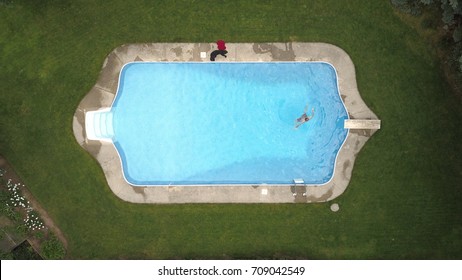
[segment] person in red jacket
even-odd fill
[[[215,61],[215,59],[217,55],[221,55],[225,57],[228,57],[225,55],[229,52],[226,50],[226,46],[224,41],[223,40],[219,40],[215,43],[217,43],[217,46],[218,50],[212,51],[210,58],[211,61]]]
[[[218,50],[226,50],[226,46],[224,41],[223,40],[219,40],[215,43],[217,43]]]

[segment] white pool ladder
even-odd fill
[[[296,178],[298,179],[293,179],[295,191],[293,194],[293,196],[297,196],[297,187],[304,187],[305,189],[306,185],[303,179],[299,178],[301,179]],[[302,194],[305,198],[306,195],[306,189]]]

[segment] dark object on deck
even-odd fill
[[[216,50],[211,52],[210,59],[211,61],[215,61],[215,59],[217,55],[221,55],[225,57],[228,57],[225,55],[229,52],[225,50]]]

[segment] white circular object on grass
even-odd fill
[[[336,203],[332,204],[330,207],[331,211],[335,212],[339,211],[339,205]]]

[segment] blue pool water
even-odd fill
[[[121,157],[124,176],[129,183],[135,185],[202,184],[290,184],[295,179],[303,179],[308,184],[322,184],[328,182],[333,175],[336,157],[349,132],[343,128],[343,122],[348,116],[338,92],[336,72],[330,64],[322,63],[178,63],[143,63],[129,63],[122,68],[117,95],[110,112],[113,116],[114,143]],[[314,118],[294,130],[294,122],[303,112],[308,103],[309,107],[308,116],[315,109]]]

